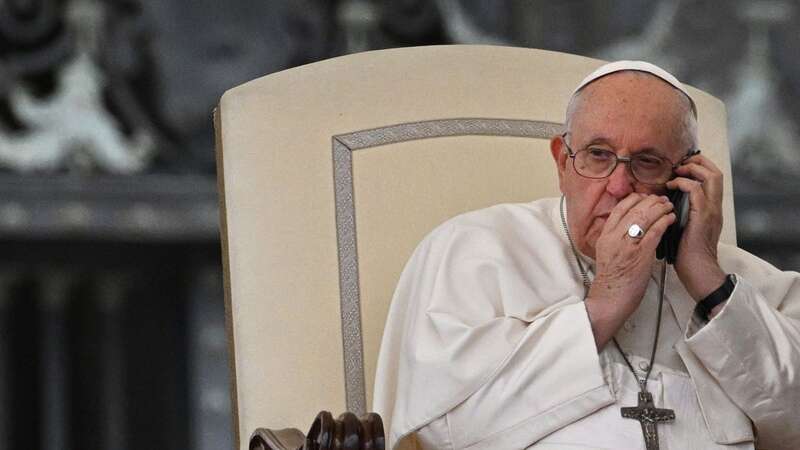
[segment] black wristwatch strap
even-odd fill
[[[729,298],[735,287],[736,281],[734,274],[728,274],[724,283],[717,289],[697,303],[696,308],[697,314],[702,318],[707,321],[709,320],[709,315],[713,309],[715,307]]]

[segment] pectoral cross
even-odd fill
[[[675,419],[675,415],[674,410],[666,409],[660,409],[655,407],[652,396],[649,392],[644,391],[638,393],[638,405],[635,407],[625,407],[621,408],[622,417],[637,420],[640,422],[647,450],[659,450],[659,443],[656,425],[660,422],[667,422]]]

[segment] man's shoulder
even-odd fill
[[[462,244],[471,244],[465,247],[484,248],[490,247],[505,248],[524,245],[533,245],[537,242],[558,240],[561,227],[558,217],[558,198],[545,198],[526,203],[502,203],[460,214],[449,219],[435,228],[424,240],[433,245],[449,245],[456,241]]]
[[[751,253],[732,244],[720,243],[718,246],[718,259],[723,270],[729,273],[737,273],[741,275],[753,277],[761,277],[783,272],[770,263]]]
[[[478,228],[498,232],[508,231],[512,229],[522,228],[526,229],[531,226],[541,226],[553,228],[553,215],[557,214],[558,198],[545,198],[525,203],[505,203],[497,204],[484,208],[463,213],[449,219],[436,228],[451,228],[455,227],[467,229]]]

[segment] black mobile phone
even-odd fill
[[[676,216],[676,221],[667,228],[656,250],[656,255],[658,259],[665,259],[668,264],[675,264],[678,248],[683,231],[689,219],[689,208],[690,208],[688,195],[679,190],[667,190],[666,194],[674,208],[673,211]],[[700,149],[694,149],[688,153],[681,163],[690,157],[700,153]]]
[[[676,216],[676,221],[666,229],[656,251],[656,257],[659,259],[665,259],[668,264],[674,264],[675,262],[682,233],[688,221],[689,211],[689,200],[687,195],[683,192],[679,190],[667,190],[667,196],[674,207],[673,211]]]

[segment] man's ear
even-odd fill
[[[562,193],[564,192],[563,186],[569,157],[562,136],[558,135],[551,138],[550,145],[551,154],[557,169],[559,180],[559,187]]]

